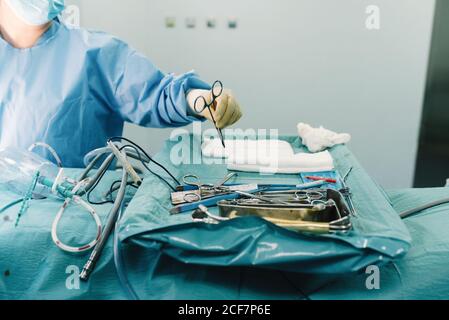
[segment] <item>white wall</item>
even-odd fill
[[[166,71],[179,73],[195,69],[208,82],[219,78],[236,93],[245,108],[245,117],[239,125],[244,128],[280,128],[282,133],[294,134],[296,125],[300,121],[351,133],[353,137],[350,147],[373,177],[386,187],[408,187],[412,184],[433,17],[434,1],[410,0],[225,0],[132,0],[122,1],[100,0],[80,0],[69,2],[81,4],[81,23],[85,27],[108,31],[124,39],[149,56],[153,62]],[[148,147],[154,154],[171,131],[129,127],[125,133]],[[366,8],[371,3],[381,8],[381,30],[371,32],[365,28]],[[238,30],[228,30],[224,22],[228,16],[236,16],[239,20]],[[216,16],[220,24],[213,30],[207,29],[203,23],[207,16]],[[200,24],[195,30],[185,28],[184,19],[190,16],[196,17]],[[165,29],[165,16],[178,17],[178,26],[174,29]]]

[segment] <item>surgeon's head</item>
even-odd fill
[[[32,47],[39,38],[48,28],[52,20],[58,16],[64,9],[64,0],[0,0],[0,28],[1,36],[13,46],[19,48],[27,48]]]
[[[45,24],[52,20],[61,13],[64,9],[65,5],[63,0],[2,0],[7,7],[20,19],[26,24],[32,26],[40,26]]]

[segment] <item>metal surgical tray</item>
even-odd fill
[[[324,233],[333,232],[342,232],[349,231],[352,227],[350,218],[351,212],[346,203],[343,196],[340,192],[330,189],[318,189],[314,190],[300,191],[295,190],[289,191],[284,191],[260,192],[255,195],[262,199],[242,199],[222,201],[218,203],[220,216],[222,217],[233,218],[249,216],[257,216],[262,218],[279,226],[296,231]]]

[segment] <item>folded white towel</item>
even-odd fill
[[[263,159],[259,159],[255,165],[252,161],[243,162],[243,158],[233,159],[228,159],[228,169],[233,171],[256,172],[271,174],[281,173],[282,174],[293,174],[311,172],[329,171],[334,169],[333,159],[328,150],[320,153],[312,154],[301,153],[292,155],[287,157],[278,157],[275,155]]]
[[[218,139],[204,142],[202,149],[203,155],[208,157],[227,158],[228,170],[250,172],[258,172],[268,174],[282,173],[285,174],[295,174],[305,172],[329,171],[334,169],[334,165],[332,157],[328,151],[315,154],[301,153],[295,154],[291,145],[287,141],[273,140],[225,140],[226,148],[225,150]]]
[[[211,140],[206,140],[202,146],[202,152],[203,156],[215,158],[226,158],[238,156],[245,154],[256,156],[257,155],[264,155],[274,153],[281,155],[293,155],[294,153],[292,146],[287,141],[275,140],[251,140],[245,139],[229,140],[225,140],[226,148],[223,148],[221,141],[218,139],[213,139]]]

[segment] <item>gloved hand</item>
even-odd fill
[[[234,124],[242,118],[242,112],[239,104],[230,90],[224,89],[220,97],[218,97],[214,105],[210,109],[217,124],[217,127],[221,129],[225,128]],[[187,96],[188,105],[189,105],[194,114],[198,114],[195,110],[195,102],[198,97],[203,96],[209,105],[212,100],[212,96],[211,92],[207,90],[202,90],[196,89],[190,91]],[[213,121],[210,113],[208,107],[203,111],[199,115],[211,121]]]

